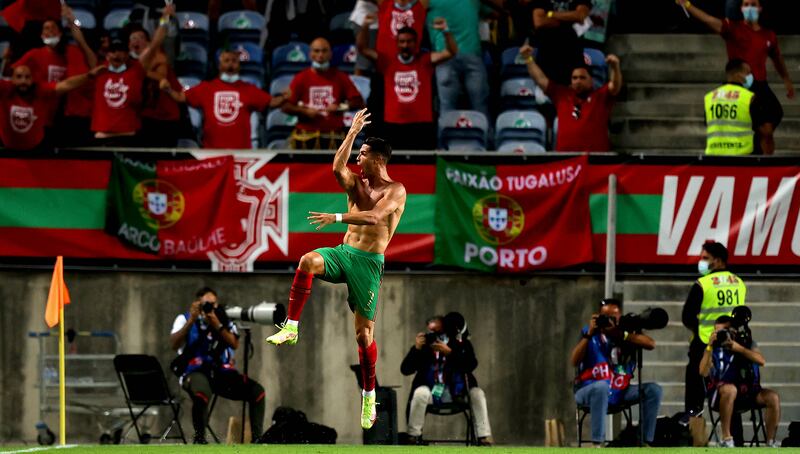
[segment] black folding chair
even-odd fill
[[[125,354],[114,357],[114,364],[132,420],[132,424],[136,430],[139,441],[145,443],[148,439],[143,434],[138,425],[138,420],[151,407],[157,406],[170,407],[172,411],[172,419],[160,436],[161,441],[168,439],[181,439],[185,445],[187,443],[179,418],[180,410],[180,404],[170,391],[161,365],[155,357],[147,355],[136,355]],[[168,436],[174,425],[178,430],[178,435]],[[134,406],[143,408],[134,411]]]
[[[624,417],[628,426],[632,425],[632,407],[638,404],[638,400],[631,402],[626,402],[621,404],[608,406],[607,415],[617,414],[621,413]],[[583,430],[583,424],[585,419],[590,413],[590,407],[586,406],[578,405],[576,407],[576,421],[577,427],[578,447],[581,447],[583,442],[590,442],[593,440],[587,440],[582,438]]]
[[[478,442],[474,424],[474,419],[469,394],[467,391],[465,399],[455,400],[449,403],[433,404],[426,405],[426,414],[430,414],[438,416],[448,416],[462,414],[464,415],[466,424],[466,433],[464,439],[447,439],[433,440],[424,438],[425,442],[436,443],[463,443],[467,446],[477,446]]]
[[[753,430],[753,436],[750,441],[750,447],[760,447],[761,443],[766,445],[767,441],[767,436],[765,424],[763,416],[763,409],[767,407],[762,405],[742,406],[738,403],[734,404],[734,412],[741,414],[749,412]],[[721,417],[719,414],[719,399],[715,398],[716,390],[709,395],[707,402],[710,420],[712,427],[708,439],[709,443],[713,437],[718,445],[721,441],[716,429],[720,423]],[[764,438],[759,438],[760,434]]]

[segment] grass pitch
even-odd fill
[[[67,454],[71,453],[104,454],[189,454],[210,454],[214,453],[227,454],[281,454],[285,453],[298,454],[454,454],[466,451],[478,453],[543,454],[569,454],[586,453],[588,448],[505,447],[481,448],[458,446],[409,446],[315,445],[211,445],[205,446],[183,445],[69,445],[65,447],[44,447],[32,446],[0,447],[0,453],[54,453]],[[739,448],[733,449],[707,448],[646,448],[647,453],[653,452],[667,454],[697,454],[711,452],[738,454],[768,452],[775,454],[775,450],[767,448]],[[602,452],[612,454],[630,454],[646,451],[635,448],[606,448]],[[800,453],[800,448],[783,448],[776,453]]]

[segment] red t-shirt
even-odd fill
[[[288,101],[294,104],[301,102],[306,106],[321,110],[333,104],[339,104],[346,101],[352,104],[359,103],[363,100],[356,87],[345,73],[333,68],[319,73],[310,67],[296,74],[290,85],[290,92]],[[317,116],[313,121],[301,116],[297,124],[298,129],[310,131],[337,131],[343,129],[343,114],[336,112]]]
[[[419,0],[409,10],[403,10],[396,7],[393,0],[386,0],[379,5],[378,16],[378,28],[376,46],[376,50],[379,54],[391,54],[397,52],[397,31],[403,28],[408,27],[413,28],[417,33],[417,47],[416,52],[419,52],[419,47],[422,40],[426,17],[426,10]]]
[[[250,114],[255,111],[262,111],[268,108],[271,100],[271,96],[254,85],[240,80],[234,83],[226,83],[218,78],[210,81],[204,81],[185,92],[187,104],[193,107],[202,109],[204,115],[203,136],[203,147],[210,148],[251,149],[251,135]]]
[[[14,63],[13,67],[24,65],[30,68],[34,83],[59,82],[69,77],[86,73],[90,69],[81,48],[75,44],[68,44],[64,55],[60,54],[46,46],[40,47],[29,51]],[[64,111],[65,116],[89,117],[91,114],[93,89],[89,83],[67,93]]]
[[[751,68],[754,79],[758,81],[763,81],[767,80],[766,65],[767,57],[779,58],[780,54],[777,38],[774,32],[765,28],[755,31],[743,21],[732,21],[725,19],[722,26],[721,35],[725,41],[729,60],[740,59],[748,63]]]
[[[400,61],[395,50],[393,54],[379,54],[377,65],[379,70],[383,74],[385,99],[384,108],[384,120],[388,123],[398,124],[417,123],[428,123],[433,121],[432,84],[434,67],[431,61],[431,54],[427,52],[418,54],[410,64],[405,64]]]
[[[550,82],[545,93],[549,96],[556,108],[558,121],[558,131],[555,150],[580,152],[589,151],[610,151],[610,143],[608,133],[608,124],[612,107],[615,99],[609,92],[608,83],[594,91],[585,99],[580,98],[571,88]]]
[[[141,114],[142,117],[157,120],[178,122],[180,119],[180,107],[170,96],[159,89],[159,81],[147,78],[145,82],[146,101]],[[166,79],[168,80],[173,90],[181,91],[182,87],[176,76],[172,67],[168,67]]]
[[[91,129],[96,132],[113,133],[126,133],[138,131],[141,127],[140,114],[142,98],[143,83],[145,78],[145,72],[139,61],[128,59],[127,68],[123,73],[116,73],[105,71],[98,75],[95,81],[94,104]]]
[[[17,150],[28,150],[34,148],[42,142],[47,121],[47,115],[58,105],[58,97],[55,90],[55,84],[51,83],[34,84],[32,88],[33,92],[30,96],[22,97],[18,95],[12,82],[3,80],[0,83],[0,137],[5,147]]]

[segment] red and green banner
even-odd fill
[[[118,155],[113,161],[108,189],[108,210],[105,228],[107,233],[114,236],[127,245],[146,252],[176,259],[189,259],[206,258],[207,254],[233,244],[238,244],[245,238],[241,220],[246,217],[246,207],[237,201],[237,183],[234,176],[234,162],[232,157],[220,157],[201,160],[185,160],[149,162],[132,159]]]
[[[560,268],[593,261],[587,192],[585,187],[588,159],[583,156],[547,164],[491,166],[469,164],[438,159],[437,167],[435,263],[482,271],[517,272],[539,269]]]

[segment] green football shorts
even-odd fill
[[[323,257],[325,264],[325,272],[321,279],[333,283],[346,283],[348,290],[348,301],[351,311],[356,311],[370,320],[374,320],[376,312],[378,299],[384,268],[384,256],[381,254],[366,252],[344,244],[331,248],[321,248],[314,250]]]

